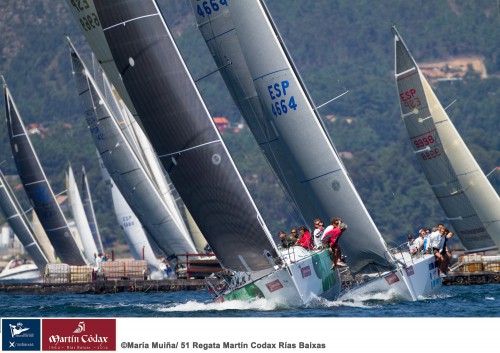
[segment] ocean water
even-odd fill
[[[420,317],[425,318],[437,317],[448,318],[500,318],[500,284],[487,285],[443,287],[439,294],[414,302],[400,301],[383,294],[369,297],[360,297],[350,301],[330,301],[319,299],[307,306],[298,308],[289,308],[264,300],[249,302],[232,301],[221,303],[212,303],[210,295],[205,291],[184,291],[169,293],[137,293],[22,295],[0,294],[0,317],[39,317],[46,318],[69,317],[132,317],[136,318],[161,317],[251,317],[262,318],[271,317],[284,318],[307,317],[342,317],[361,318],[365,317],[382,318]]]

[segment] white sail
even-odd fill
[[[44,253],[47,257],[50,263],[56,263],[56,254],[54,249],[36,213],[35,211],[31,212],[32,218],[32,225],[34,233]]]
[[[104,253],[104,250],[100,233],[93,205],[92,198],[86,172],[84,167],[82,165],[82,181],[81,185],[82,199],[83,204],[92,235],[97,247],[100,253]]]
[[[81,238],[85,257],[89,263],[93,262],[94,258],[98,253],[97,247],[92,234],[89,224],[77,186],[73,171],[71,166],[68,167],[67,182],[68,197],[76,227]]]
[[[465,248],[469,252],[492,250],[500,247],[500,198],[477,163],[462,139],[413,58],[397,30],[393,27],[395,43],[395,74],[402,117],[408,132],[410,143],[430,185],[448,220]]]
[[[98,153],[99,166],[105,182],[108,188],[111,192],[112,200],[116,218],[120,226],[124,233],[130,252],[135,260],[146,260],[149,266],[156,269],[158,265],[158,261],[152,249],[142,225],[113,181]]]

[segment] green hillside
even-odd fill
[[[456,100],[448,110],[451,118],[483,170],[487,172],[500,165],[500,146],[499,131],[500,93],[500,20],[496,1],[452,0],[406,2],[391,0],[336,0],[298,1],[268,0],[267,4],[291,54],[316,104],[320,105],[346,91],[346,95],[319,110],[323,116],[334,116],[326,125],[338,150],[344,152],[344,161],[359,192],[374,220],[388,240],[403,241],[405,235],[423,226],[431,226],[445,218],[426,181],[411,150],[400,114],[397,93],[393,75],[394,57],[393,40],[390,27],[395,24],[419,63],[448,60],[453,57],[482,57],[489,78],[483,80],[475,72],[469,72],[463,80],[436,83],[436,93],[445,106]],[[0,72],[6,79],[25,124],[42,124],[45,129],[44,135],[34,135],[33,142],[56,193],[64,189],[64,171],[70,161],[76,172],[84,164],[89,176],[99,222],[109,247],[117,241],[123,242],[119,228],[115,221],[109,195],[101,179],[95,155],[95,149],[84,119],[73,81],[65,36],[69,35],[86,60],[90,57],[90,51],[65,1],[43,0],[3,0],[0,5]],[[280,229],[288,230],[298,222],[248,131],[244,129],[238,133],[227,131],[223,136],[274,235]],[[202,77],[215,69],[213,61],[196,27],[189,1],[163,1],[159,2],[194,78]],[[241,118],[219,75],[215,74],[198,82],[200,90],[213,116],[226,116],[233,122],[240,122]],[[4,118],[0,120],[0,159],[5,174],[15,174]],[[500,172],[489,177],[496,191],[500,191]]]

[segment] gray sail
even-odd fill
[[[201,3],[193,0],[192,2],[199,27],[226,84],[234,100],[274,171],[307,222],[320,218],[328,221],[333,217],[340,217],[350,228],[341,239],[342,251],[348,256],[350,269],[352,273],[368,273],[388,270],[390,257],[384,241],[366,209],[336,151],[311,100],[264,4],[259,1],[228,1],[228,6],[221,5],[208,11]]]
[[[395,42],[395,74],[402,117],[406,127],[413,150],[430,185],[446,216],[466,250],[470,252],[490,250],[500,247],[500,198],[471,154],[423,75],[398,32],[393,26]]]
[[[82,165],[81,193],[81,196],[83,205],[88,222],[94,241],[97,247],[98,252],[104,253],[104,249],[102,243],[102,241],[97,222],[94,209],[91,194],[85,169]]]
[[[86,265],[84,257],[74,239],[68,226],[67,222],[50,186],[22,122],[21,118],[11,96],[6,84],[4,82],[4,89],[7,125],[10,142],[17,169],[27,195],[44,228],[46,233],[52,244],[58,256],[62,262],[72,265]]]
[[[27,218],[24,213],[16,197],[6,180],[2,171],[0,169],[0,207],[2,210],[6,220],[22,244],[29,255],[40,270],[42,272],[49,261],[39,244]]]
[[[223,142],[182,59],[173,39],[155,3],[151,0],[123,1],[95,1],[96,10],[113,57],[124,84],[141,120],[142,125],[171,180],[219,260],[225,267],[242,271],[273,270],[268,256],[276,255],[276,247]]]
[[[89,130],[92,134],[94,142],[109,173],[132,209],[150,235],[167,256],[178,254],[191,253],[195,251],[194,245],[188,234],[182,233],[182,227],[173,218],[160,195],[121,131],[104,97],[97,88],[94,82],[74,48],[71,45],[71,54],[74,76],[78,91],[84,107]]]

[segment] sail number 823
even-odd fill
[[[271,104],[271,109],[274,116],[279,116],[287,114],[291,110],[297,110],[297,105],[294,96],[287,96],[287,88],[289,88],[289,81],[285,80],[280,82],[272,84],[267,87],[272,101]]]

